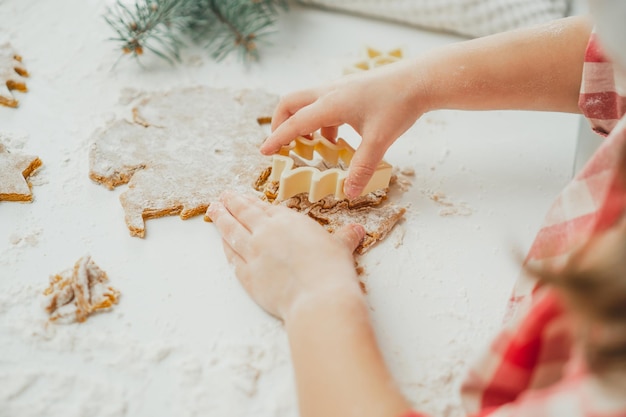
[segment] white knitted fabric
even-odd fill
[[[318,5],[327,8],[341,10],[367,16],[382,18],[430,29],[455,33],[471,37],[477,37],[540,23],[566,16],[569,10],[569,0],[298,0],[302,3]]]

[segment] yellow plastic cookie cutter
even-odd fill
[[[280,202],[301,193],[308,193],[308,200],[313,203],[331,194],[340,199],[345,199],[346,196],[343,191],[344,182],[348,175],[347,170],[340,168],[332,168],[323,170],[310,166],[294,167],[294,159],[289,156],[291,152],[306,160],[313,160],[315,152],[320,155],[325,162],[333,166],[338,165],[341,159],[344,166],[348,167],[355,152],[353,148],[341,138],[334,144],[320,135],[316,134],[312,139],[298,137],[288,145],[281,148],[278,154],[273,155],[272,170],[269,179],[279,184],[276,201]],[[377,167],[372,177],[364,189],[361,195],[380,189],[388,188],[393,166],[382,160]]]

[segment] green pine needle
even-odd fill
[[[216,60],[220,60],[237,49],[245,60],[258,58],[258,44],[270,33],[280,11],[287,9],[287,0],[137,0],[133,6],[128,6],[120,0],[114,6],[109,8],[104,18],[118,36],[109,38],[119,43],[123,52],[138,58],[147,49],[170,63],[180,61],[180,52],[190,40],[205,47]]]

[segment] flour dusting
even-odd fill
[[[122,325],[115,330],[92,324],[92,319],[80,326],[61,326],[50,324],[45,315],[32,302],[39,293],[38,289],[27,285],[12,285],[0,297],[0,349],[11,361],[0,359],[0,401],[3,405],[0,416],[38,417],[44,415],[121,417],[145,413],[157,399],[145,397],[143,391],[149,385],[170,381],[175,382],[163,402],[165,408],[155,411],[185,417],[204,415],[271,415],[295,417],[295,398],[286,340],[281,324],[277,322],[251,328],[247,337],[240,339],[229,338],[222,334],[215,334],[209,351],[198,352],[165,333],[167,339],[150,341],[140,340]],[[36,367],[28,366],[28,353],[18,346],[28,346],[27,350],[36,349],[38,358],[50,358],[71,355],[75,366],[67,366],[52,360]],[[112,314],[106,318],[124,324],[123,315]]]
[[[174,66],[144,57],[140,63],[123,59],[113,66],[121,52],[106,40],[112,32],[102,17],[107,5],[116,1],[64,0],[63,5],[37,0],[0,0],[0,44],[9,41],[24,58],[30,92],[13,94],[21,103],[18,109],[0,107],[0,140],[12,152],[38,155],[45,165],[30,178],[35,196],[32,204],[0,202],[0,417],[211,417],[216,416],[297,417],[297,400],[286,335],[281,325],[254,309],[225,260],[215,227],[198,220],[163,219],[152,226],[157,232],[142,240],[129,238],[119,197],[123,190],[105,190],[88,180],[91,132],[121,120],[133,121],[129,108],[136,107],[149,91],[178,91],[195,86],[235,89],[264,89],[282,94],[326,81],[341,69],[341,58],[359,46],[364,32],[391,46],[402,38],[414,40],[409,47],[416,53],[452,41],[442,35],[424,34],[406,27],[331,13],[293,4],[285,19],[281,17],[260,62],[245,67],[234,56],[217,63],[196,48]],[[528,207],[545,207],[571,173],[571,160],[578,120],[565,121],[564,116],[540,117],[529,112],[484,113],[458,112],[430,112],[389,149],[388,162],[402,167],[403,203],[411,203],[405,222],[397,225],[380,246],[358,259],[362,279],[367,279],[368,299],[384,354],[403,392],[416,408],[438,417],[461,416],[458,389],[468,355],[498,325],[511,281],[505,280],[518,272],[489,254],[489,262],[483,262],[481,248],[502,245],[497,234],[507,221],[493,205],[512,189],[510,180],[492,175],[504,165],[515,174],[527,173],[529,160],[535,173],[541,173],[541,194],[519,187]],[[124,296],[109,313],[93,315],[84,324],[52,325],[39,302],[49,274],[64,269],[85,252],[92,253]],[[529,243],[535,219],[522,207],[501,206],[522,221],[510,226]],[[463,197],[476,216],[440,217],[460,205]],[[238,161],[226,158],[219,146],[220,158],[206,157],[207,165]],[[483,151],[482,142],[502,150],[497,159]],[[481,183],[480,194],[474,197],[466,186]],[[453,206],[442,205],[430,198],[441,190],[446,193],[437,197]],[[469,297],[457,292],[467,284]],[[466,182],[447,181],[458,174]],[[349,129],[346,139],[359,140]],[[325,27],[312,34],[310,27]],[[459,174],[460,162],[468,168]]]
[[[465,202],[461,201],[456,201],[447,196],[445,193],[439,191],[435,192],[429,192],[428,197],[438,205],[442,207],[439,211],[439,215],[443,217],[454,216],[469,216],[473,213],[473,209]]]
[[[42,233],[43,229],[39,228],[32,228],[29,230],[19,230],[11,233],[8,239],[10,244],[15,247],[23,247],[28,246],[32,247],[36,246],[39,242],[40,237]]]

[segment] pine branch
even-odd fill
[[[257,44],[270,33],[280,11],[287,9],[287,0],[136,0],[135,6],[127,6],[121,0],[117,0],[116,5],[108,10],[104,18],[118,36],[109,39],[121,43],[122,52],[137,57],[143,54],[146,49],[171,63],[180,60],[180,50],[188,45],[188,40],[198,43],[207,49],[215,59],[220,60],[237,49],[245,59],[258,59]]]

